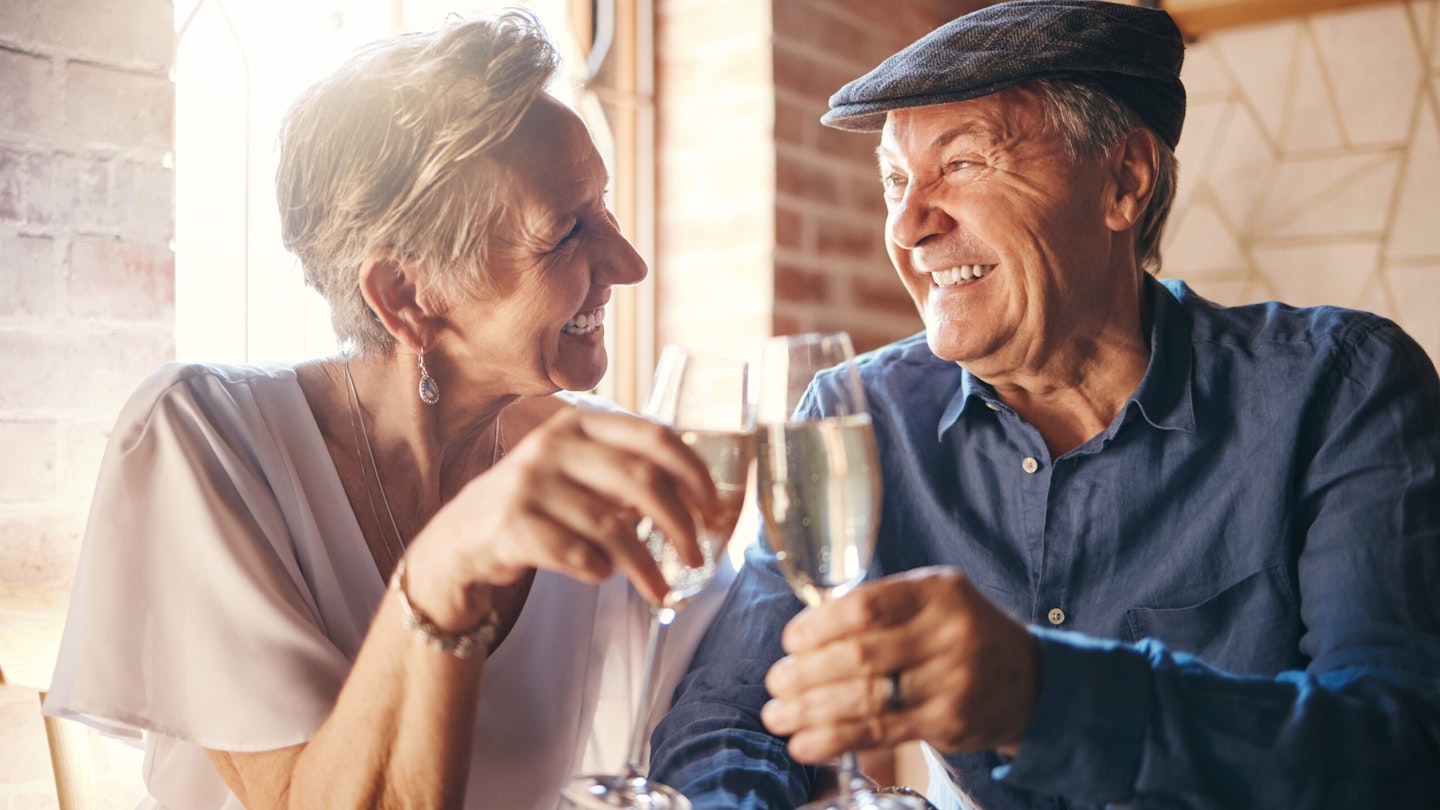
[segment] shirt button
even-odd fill
[[[1050,623],[1057,626],[1063,623],[1065,619],[1065,613],[1059,607],[1053,608],[1048,612],[1047,617]]]
[[[1034,474],[1039,468],[1039,464],[1035,458],[1031,457],[1027,457],[1023,459],[1021,466],[1024,472]]]
[[[991,410],[997,412],[1001,409],[999,407],[996,403],[987,401],[986,406]]]

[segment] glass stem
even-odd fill
[[[852,798],[854,791],[854,783],[857,778],[858,768],[857,755],[851,751],[847,751],[841,756],[839,773],[837,778],[839,798],[848,799]]]
[[[676,617],[676,611],[670,608],[652,608],[649,633],[644,665],[644,672],[635,715],[632,724],[625,769],[627,778],[643,777],[642,763],[647,741],[647,725],[649,705],[659,663],[659,651],[667,630]]]
[[[857,756],[853,751],[847,751],[841,755],[839,771],[837,775],[838,797],[843,800],[848,800],[853,797],[856,787],[857,776],[859,771]],[[826,588],[820,592],[819,596],[821,603],[828,602],[834,597],[833,589]],[[848,803],[843,805],[849,807]]]

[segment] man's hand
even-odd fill
[[[774,664],[765,683],[773,699],[762,708],[762,720],[772,733],[791,736],[788,750],[798,761],[820,762],[850,750],[864,750],[921,738],[946,752],[996,749],[1013,754],[1030,719],[1039,690],[1039,646],[1027,630],[991,605],[958,569],[935,567],[913,571],[864,584],[840,599],[800,613],[786,628],[781,642],[789,655]],[[893,676],[898,676],[899,695],[893,695]]]

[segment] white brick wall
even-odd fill
[[[169,77],[173,36],[172,5],[168,0],[142,0],[121,4],[92,0],[8,0],[0,11],[0,598],[10,609],[0,611],[1,650],[25,660],[0,660],[10,683],[0,688],[0,810],[39,810],[57,806],[36,689],[45,686],[53,654],[41,649],[58,632],[101,451],[119,406],[145,373],[173,356],[172,174],[167,166],[172,137],[173,87]],[[98,808],[132,808],[141,794],[139,752],[89,733]]]

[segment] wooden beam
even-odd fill
[[[43,720],[50,752],[50,758],[56,785],[59,810],[94,810],[99,807],[93,774],[94,768],[85,729],[78,722],[45,716]],[[43,705],[44,692],[38,694],[39,703]]]
[[[1305,15],[1347,7],[1384,2],[1394,2],[1394,0],[1162,0],[1160,6],[1169,12],[1187,38],[1197,38],[1219,29]]]

